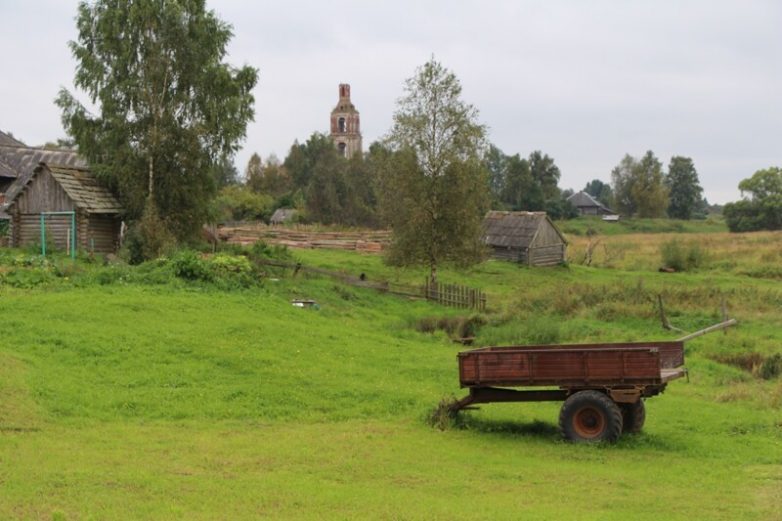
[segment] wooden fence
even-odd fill
[[[461,285],[437,283],[433,285],[428,279],[423,286],[418,287],[392,283],[385,281],[369,281],[362,274],[357,277],[343,272],[336,272],[320,268],[308,267],[298,263],[290,263],[268,260],[258,260],[259,264],[276,267],[290,269],[294,278],[300,272],[311,273],[330,277],[353,286],[367,288],[404,297],[421,298],[438,303],[442,305],[484,311],[486,306],[486,294],[480,290]]]
[[[434,301],[447,306],[474,309],[481,311],[485,311],[486,301],[486,297],[482,290],[460,285],[453,284],[433,283],[427,279],[424,286],[424,295],[427,300]]]

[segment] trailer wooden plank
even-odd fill
[[[679,342],[642,342],[630,343],[512,346],[493,346],[459,353],[460,379],[463,387],[498,385],[517,387],[530,386],[564,386],[659,385],[683,374],[679,368],[683,363],[683,344]]]

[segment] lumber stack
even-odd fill
[[[383,230],[361,230],[327,231],[305,226],[288,227],[270,226],[259,223],[236,223],[238,224],[219,226],[216,234],[221,241],[234,244],[248,245],[259,241],[263,241],[269,244],[281,245],[293,248],[324,249],[330,249],[356,251],[376,254],[381,253],[390,240],[390,232]]]

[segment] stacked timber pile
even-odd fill
[[[239,223],[218,227],[217,234],[220,240],[229,243],[246,245],[255,243],[260,240],[269,244],[282,245],[292,248],[325,249],[334,249],[356,251],[370,253],[380,253],[390,240],[390,232],[381,230],[341,231],[323,231],[304,226],[288,227],[270,226],[260,223]]]

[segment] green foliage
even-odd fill
[[[255,192],[242,185],[225,186],[218,194],[212,204],[214,218],[216,222],[255,220],[263,220],[268,221],[272,214],[275,202],[271,196]]]
[[[546,211],[553,219],[567,219],[577,216],[577,210],[565,200],[566,198],[557,186],[560,176],[560,172],[553,159],[539,151],[532,152],[527,160],[518,154],[508,156],[492,144],[483,159],[490,175],[490,184],[492,195],[492,207],[500,209],[516,211]]]
[[[544,210],[551,219],[560,220],[566,220],[573,219],[579,216],[578,209],[569,202],[564,195],[547,200]]]
[[[598,179],[594,179],[586,184],[584,191],[594,197],[599,202],[608,208],[612,205],[613,197],[613,192],[610,184],[604,182]]]
[[[772,167],[757,171],[753,176],[740,182],[739,189],[750,196],[739,201],[726,204],[723,211],[729,229],[734,232],[743,232],[761,230],[777,230],[782,229],[782,168]]]
[[[530,162],[516,154],[505,158],[505,170],[504,179],[505,183],[502,191],[500,201],[510,209],[515,211],[519,210],[532,211],[542,210],[544,205],[544,196],[540,184],[534,179],[530,170]]]
[[[175,239],[164,222],[158,214],[156,205],[152,204],[147,204],[140,219],[130,232],[128,239],[129,244],[128,248],[132,253],[131,261],[153,259],[174,248],[175,244]],[[132,243],[137,240],[139,245],[135,246]]]
[[[269,165],[263,172],[263,181],[253,184],[258,188],[281,194],[285,187],[292,186],[296,192],[280,199],[279,205],[292,206],[286,199],[295,199],[295,193],[303,195],[304,208],[308,220],[325,224],[337,224],[349,226],[365,226],[372,227],[377,225],[374,174],[376,169],[359,154],[348,160],[339,154],[330,137],[320,133],[313,133],[305,144],[294,143],[288,156],[282,166]]]
[[[544,199],[549,200],[553,199],[559,196],[558,182],[561,176],[559,169],[555,164],[553,158],[543,154],[539,151],[533,151],[529,157],[529,162],[530,174],[540,188]]]
[[[261,157],[258,153],[254,152],[251,156],[245,169],[244,177],[246,185],[255,192],[264,192],[262,185],[263,181],[263,165]]]
[[[755,172],[752,177],[742,180],[739,184],[739,189],[744,193],[749,194],[751,200],[756,201],[760,201],[772,197],[782,195],[782,168],[776,167],[771,167]]]
[[[283,164],[291,179],[294,189],[304,189],[309,185],[316,164],[323,158],[329,158],[337,155],[334,144],[330,137],[322,133],[316,132],[309,137],[306,143],[302,144],[294,142]]]
[[[405,82],[405,94],[399,101],[388,141],[394,152],[393,158],[383,165],[378,195],[381,199],[382,213],[393,233],[387,259],[395,265],[425,264],[429,267],[431,280],[435,281],[438,266],[443,262],[452,261],[465,265],[476,262],[482,255],[480,236],[483,216],[489,204],[488,172],[481,158],[486,128],[477,122],[477,109],[461,100],[461,86],[455,75],[432,58]]]
[[[246,168],[245,175],[246,183],[249,188],[255,192],[266,194],[276,198],[280,198],[290,193],[292,186],[291,180],[285,167],[279,163],[278,159],[273,154],[264,165],[259,155],[255,152],[251,157]]]
[[[691,242],[688,244],[683,244],[679,239],[672,239],[662,244],[660,252],[662,260],[663,266],[678,271],[690,271],[703,266],[705,262],[706,255],[704,251],[697,242]]]
[[[650,150],[639,161],[627,154],[612,172],[612,180],[615,206],[620,213],[627,216],[636,216],[644,218],[662,217],[668,205],[669,189],[665,186],[661,163]]]
[[[700,209],[702,198],[702,189],[699,182],[698,175],[691,158],[680,156],[675,156],[671,159],[665,179],[665,184],[670,194],[670,201],[668,209],[668,215],[673,218],[687,220],[693,218]]]
[[[174,275],[185,280],[211,282],[213,279],[213,272],[210,268],[209,264],[199,256],[196,252],[186,250],[176,254],[171,260]]]
[[[206,9],[204,0],[184,1],[150,0],[142,2],[118,3],[107,0],[79,3],[77,19],[78,38],[69,45],[77,62],[75,83],[99,109],[94,116],[66,89],[61,90],[56,102],[63,112],[63,125],[99,177],[117,191],[130,219],[141,220],[147,206],[153,205],[162,225],[179,240],[194,238],[206,220],[208,202],[214,193],[215,175],[236,150],[254,113],[252,90],[257,80],[257,70],[247,66],[237,70],[223,62],[231,35],[231,28]]]
[[[214,182],[218,189],[229,186],[236,185],[239,183],[238,171],[230,157],[223,156],[219,160],[212,168]]]

